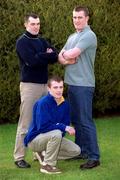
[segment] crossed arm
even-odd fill
[[[68,50],[66,50],[62,49],[58,56],[58,59],[61,64],[66,65],[71,64],[75,64],[77,61],[77,57],[81,54],[81,50],[79,48],[75,47],[75,48]]]

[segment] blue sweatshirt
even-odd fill
[[[66,126],[70,125],[70,118],[69,103],[65,100],[59,105],[58,106],[56,102],[53,97],[48,93],[49,94],[39,99],[35,104],[33,108],[33,114],[32,121],[27,134],[26,135],[24,141],[25,146],[27,146],[29,142],[31,142],[37,135],[41,133],[45,133],[56,129],[61,130],[63,133],[63,137],[65,134],[65,130]]]
[[[45,39],[38,37],[38,35],[33,35],[28,32],[26,32],[17,40],[16,45],[16,51],[19,58],[20,64],[20,81],[25,82],[38,83],[43,84],[47,83],[48,77],[48,64],[51,64],[57,62],[58,56],[58,55],[55,49],[49,45]],[[47,48],[52,48],[54,52],[50,53],[46,53]]]

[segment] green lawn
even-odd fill
[[[26,160],[30,163],[32,167],[29,169],[21,169],[17,168],[14,164],[13,157],[13,153],[14,145],[16,130],[16,125],[9,125],[11,124],[5,125],[0,125],[0,180],[54,180],[119,180],[120,178],[120,117],[115,117],[113,118],[96,119],[96,123],[98,135],[98,139],[100,147],[101,155],[101,166],[98,167],[91,170],[87,170],[83,171],[79,169],[80,164],[84,161],[80,160],[68,161],[60,161],[58,162],[58,166],[63,172],[62,174],[58,175],[49,175],[43,174],[39,172],[39,163],[32,160],[32,154],[30,150],[28,150]]]

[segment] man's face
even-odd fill
[[[62,99],[61,98],[63,94],[63,81],[58,82],[54,81],[52,81],[51,84],[50,88],[49,86],[48,89],[49,92],[55,99],[56,100]]]
[[[27,31],[31,33],[33,35],[37,35],[39,33],[40,27],[40,19],[38,18],[29,17],[28,21],[24,23],[26,24],[24,24],[25,26]]]
[[[84,28],[88,23],[88,21],[89,17],[87,15],[86,17],[84,11],[78,11],[80,12],[74,11],[73,12],[73,23],[75,28],[77,32],[82,31]]]

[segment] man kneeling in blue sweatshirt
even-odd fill
[[[71,135],[75,135],[75,130],[74,128],[70,126],[70,119],[69,104],[63,97],[63,81],[60,77],[54,76],[48,80],[48,95],[45,96],[39,99],[35,104],[33,110],[33,114],[32,121],[27,134],[25,137],[24,142],[25,146],[28,146],[32,151],[36,152],[36,155],[41,165],[40,171],[43,173],[54,174],[62,173],[61,172],[56,166],[58,158],[59,159],[70,159],[80,154],[81,150],[80,151],[80,147],[70,140],[69,140],[64,137],[66,132],[67,132]],[[43,151],[45,152],[43,155]]]

